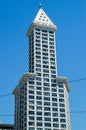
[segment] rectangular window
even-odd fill
[[[56,108],[52,108],[53,111],[58,111],[58,109]]]
[[[36,82],[36,85],[41,85],[41,82]]]
[[[42,92],[38,91],[37,92],[36,91],[37,95],[42,95]]]
[[[48,97],[44,97],[44,100],[50,101],[50,98]]]
[[[28,111],[30,112],[28,113],[33,115],[34,113],[34,111]]]
[[[35,88],[38,90],[42,90],[42,88],[38,86]]]
[[[44,116],[51,116],[51,113],[49,112],[44,112]]]
[[[34,99],[34,96],[30,95],[29,94],[29,99]]]
[[[44,107],[45,112],[46,111],[50,111],[50,107]]]
[[[42,105],[42,102],[40,101],[35,102],[38,104],[36,105]]]
[[[42,122],[37,122],[37,126],[42,126]]]
[[[42,117],[36,117],[36,120],[41,120],[42,122]]]
[[[51,123],[45,123],[46,128],[47,127],[51,127]]]
[[[44,121],[51,121],[51,118],[46,117],[45,116]]]
[[[36,109],[38,110],[42,110],[42,107],[41,106],[37,106]]]
[[[45,107],[46,106],[50,106],[50,102],[44,102]]]
[[[36,115],[42,115],[42,112],[36,112]]]
[[[38,100],[42,100],[42,97],[40,96],[36,96],[37,101]]]

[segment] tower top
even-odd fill
[[[41,4],[40,4],[38,12],[30,27],[28,30],[27,34],[29,35],[31,31],[34,27],[45,28],[51,30],[56,31],[57,27],[55,25],[47,15],[43,9]]]
[[[42,26],[50,27],[56,29],[56,26],[54,24],[47,15],[43,9],[41,4],[40,4],[38,13],[37,14],[34,20],[33,19],[33,23],[38,24]]]

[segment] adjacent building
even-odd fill
[[[15,97],[15,117],[14,126],[15,130],[70,130],[70,114],[69,109],[68,94],[70,90],[70,85],[69,87],[68,79],[64,77],[59,77],[57,73],[56,54],[56,46],[55,33],[57,29],[57,28],[44,11],[42,7],[40,6],[37,14],[30,27],[27,32],[27,35],[29,39],[29,53],[28,58],[29,56],[29,62],[28,67],[29,65],[29,71],[22,76],[17,87],[14,89],[13,93]]]

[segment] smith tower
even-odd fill
[[[28,30],[27,35],[29,39],[29,71],[23,75],[19,82],[19,85],[15,88],[13,92],[15,96],[15,125],[15,130],[70,130],[70,119],[69,108],[68,97],[68,93],[70,89],[67,78],[57,76],[56,61],[56,49],[55,32],[57,28],[44,11],[41,6],[40,6],[39,10],[29,29]]]

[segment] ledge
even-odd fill
[[[70,85],[68,79],[64,77],[56,77],[57,82],[64,82],[66,86],[68,93],[70,90]]]

